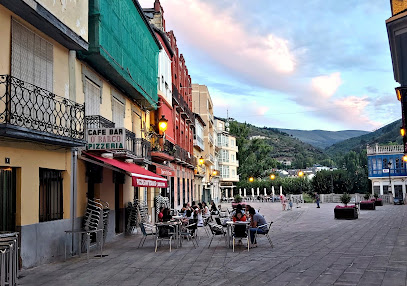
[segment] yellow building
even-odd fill
[[[203,140],[204,148],[201,153],[204,159],[205,169],[206,170],[205,175],[202,180],[203,185],[202,192],[202,200],[206,202],[213,200],[217,203],[220,201],[219,174],[217,159],[215,153],[215,138],[214,140],[215,133],[213,109],[213,103],[207,85],[192,84],[192,104],[194,113],[199,114],[206,126],[203,130]]]
[[[107,242],[125,231],[125,206],[136,199],[147,202],[152,217],[153,200],[160,187],[166,185],[166,180],[147,170],[150,162],[150,144],[146,139],[150,123],[149,111],[157,109],[157,62],[160,45],[147,22],[137,1],[123,0],[121,8],[134,15],[131,22],[120,19],[116,27],[123,32],[110,29],[109,15],[125,15],[107,0],[73,1],[27,0],[3,1],[0,7],[1,36],[0,79],[0,203],[0,231],[19,231],[21,236],[21,259],[23,267],[29,267],[49,261],[64,254],[65,231],[81,228],[88,197],[101,199],[109,214],[109,222],[105,226]],[[133,43],[129,27],[134,28],[140,43]],[[138,61],[144,61],[143,67],[136,66]],[[108,144],[98,141],[114,140]],[[89,13],[103,18],[89,17]],[[68,242],[70,249],[72,240],[69,236]]]

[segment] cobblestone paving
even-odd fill
[[[232,249],[226,248],[224,240],[217,236],[208,250],[209,239],[202,230],[198,248],[194,249],[191,242],[186,241],[181,249],[175,249],[170,253],[166,242],[155,254],[153,238],[149,237],[143,248],[136,249],[140,239],[138,235],[122,238],[106,245],[104,253],[109,255],[103,258],[92,258],[88,263],[85,256],[21,271],[20,285],[213,285],[371,285],[406,285],[407,261],[407,206],[386,205],[373,211],[361,211],[358,220],[334,220],[333,209],[336,204],[323,204],[319,210],[312,204],[306,204],[292,210],[282,212],[280,203],[252,203],[268,219],[273,221],[271,236],[275,247],[271,249],[265,237],[259,239],[257,248],[251,249],[249,253],[241,245],[233,254]]]

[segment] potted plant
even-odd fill
[[[234,197],[234,201],[232,203],[232,208],[236,208],[238,204],[241,204],[243,208],[245,208],[245,204],[243,203],[241,203],[243,199],[242,196],[241,196],[238,194],[237,193]]]
[[[375,206],[383,206],[383,202],[381,198],[379,198],[379,195],[375,193],[374,195],[374,199],[372,199],[370,200],[375,202]]]
[[[370,195],[368,192],[364,194],[364,198],[365,200],[369,200],[370,199]]]
[[[349,194],[345,193],[340,197],[342,204],[343,202],[344,206],[341,206],[337,205],[334,210],[334,215],[335,219],[356,219],[358,218],[358,214],[355,205],[348,206],[349,201],[350,203],[351,197]]]

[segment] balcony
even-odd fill
[[[396,145],[380,146],[377,144],[373,147],[367,146],[367,155],[382,154],[403,154],[404,152],[404,150],[403,145]]]
[[[196,167],[197,163],[197,161],[195,157],[187,151],[179,146],[177,145],[175,145],[175,150],[174,161],[179,164],[183,165],[186,167],[193,169]]]
[[[85,109],[84,105],[56,95],[51,92],[16,78],[9,75],[0,75],[0,135],[6,137],[35,141],[57,145],[72,147],[84,146],[86,142],[84,133]]]
[[[89,116],[86,116],[86,127],[87,129],[92,128],[115,128],[115,123],[99,115],[93,115]]]
[[[194,147],[198,147],[202,152],[204,149],[204,140],[200,137],[198,136],[197,135],[195,139],[194,137]]]
[[[213,165],[215,164],[215,157],[211,154],[207,154],[205,157],[206,162],[208,162]]]
[[[213,126],[214,122],[214,118],[212,114],[208,113],[208,122],[210,122]]]
[[[137,163],[147,163],[151,162],[151,143],[143,138],[136,138],[136,134],[126,129],[126,141],[125,143],[126,145],[124,150],[111,150],[115,157],[133,159]]]
[[[173,85],[173,102],[178,112],[180,112],[181,117],[185,119],[189,124],[194,126],[195,124],[194,120],[195,120],[193,113],[190,109],[182,96],[178,91],[178,90],[174,84]]]
[[[214,144],[214,140],[212,135],[210,134],[208,134],[208,139],[209,143],[213,146]]]
[[[153,145],[151,155],[153,159],[153,161],[160,162],[169,161],[173,161],[175,152],[176,151],[175,146],[172,142],[171,142],[167,140],[166,139],[162,145],[160,145],[160,138],[156,136],[158,135],[152,135],[154,136],[150,139]]]

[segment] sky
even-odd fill
[[[214,105],[214,115],[220,117],[230,116],[238,121],[266,127],[308,130],[361,130],[372,131],[401,118],[401,107],[396,98],[394,88],[400,85],[394,79],[385,21],[391,16],[390,0],[290,0],[161,0],[167,29],[174,31],[180,53],[184,54],[192,82],[208,86]],[[155,0],[138,0],[143,8],[152,8]]]

